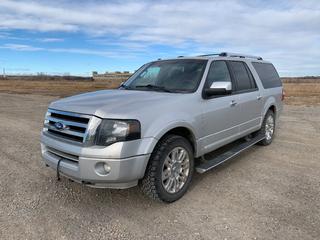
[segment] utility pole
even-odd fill
[[[5,68],[3,68],[3,78],[6,78]]]

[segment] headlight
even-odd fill
[[[136,120],[121,120],[103,119],[101,121],[96,129],[95,128],[93,133],[88,140],[94,145],[103,146],[107,146],[112,144],[116,142],[133,140],[141,138],[140,122]]]

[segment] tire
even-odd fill
[[[139,183],[142,192],[149,197],[154,200],[170,203],[175,201],[182,197],[186,192],[190,184],[194,170],[194,160],[192,147],[188,140],[178,135],[168,135],[159,141],[151,155],[144,178]]]
[[[261,141],[257,144],[264,146],[270,145],[272,142],[273,141],[276,127],[275,122],[275,116],[273,112],[274,111],[268,110],[264,118],[261,129],[259,130],[257,134],[260,135],[260,134],[266,137]]]

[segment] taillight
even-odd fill
[[[282,91],[281,101],[284,101],[285,97],[285,92],[283,88]]]

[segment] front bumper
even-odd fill
[[[119,152],[122,149],[132,149],[130,153],[134,153],[133,148],[136,147],[136,154],[133,156],[126,156],[122,150],[121,155],[109,153],[113,149],[108,147],[102,148],[90,147],[92,148],[86,148],[68,143],[65,143],[42,134],[41,139],[41,150],[43,159],[47,165],[56,170],[58,162],[61,158],[59,169],[60,174],[77,182],[85,184],[92,187],[109,188],[117,188],[119,189],[132,187],[137,185],[139,179],[143,178],[144,174],[150,155],[147,150],[141,152],[141,146],[148,147],[153,145],[154,139],[143,139],[122,143],[118,143],[122,146],[116,146]],[[104,163],[110,167],[110,171],[106,172],[103,167]],[[107,152],[109,154],[103,154]]]

